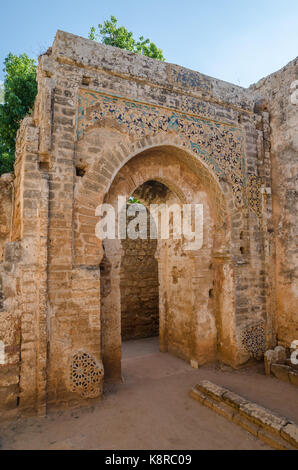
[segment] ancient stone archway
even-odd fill
[[[167,257],[165,247],[159,245],[157,252],[160,285],[159,298],[162,349],[199,363],[218,359],[235,367],[262,353],[275,339],[274,313],[275,309],[274,240],[272,225],[268,113],[256,105],[253,92],[183,68],[94,43],[59,31],[52,49],[40,58],[38,77],[39,89],[33,116],[23,121],[18,134],[13,192],[10,180],[0,182],[10,186],[1,205],[0,276],[0,309],[4,327],[0,327],[0,339],[4,344],[6,362],[3,371],[18,380],[4,388],[5,406],[18,410],[45,413],[47,407],[60,403],[75,404],[84,399],[100,396],[103,377],[103,360],[107,378],[121,378],[119,277],[120,247],[117,242],[103,246],[95,234],[97,206],[108,200],[114,205],[118,194],[128,197],[150,180],[165,185],[174,201],[180,203],[203,203],[205,210],[204,245],[198,253],[173,252]],[[182,302],[178,293],[184,289],[186,293]],[[99,268],[108,270],[107,280]],[[181,315],[172,308],[176,301]]]
[[[169,201],[173,203],[178,201],[183,202],[201,203],[204,207],[204,244],[201,250],[188,253],[166,243],[159,242],[158,253],[160,288],[159,286],[160,346],[162,351],[169,351],[190,361],[195,361],[201,364],[216,358],[218,354],[226,354],[226,360],[234,361],[231,352],[235,346],[235,318],[226,318],[220,313],[222,301],[233,306],[233,290],[229,290],[229,298],[224,292],[223,286],[233,283],[233,270],[230,257],[230,232],[228,218],[223,221],[220,217],[219,206],[225,210],[226,204],[223,196],[214,177],[210,174],[208,180],[204,179],[206,168],[202,165],[198,165],[201,171],[196,173],[188,166],[185,151],[173,146],[160,146],[146,150],[129,160],[116,175],[104,201],[116,206],[119,194],[127,198],[147,181],[161,181],[169,190]],[[102,347],[106,378],[116,380],[121,378],[121,323],[120,273],[122,252],[120,240],[104,241],[105,252],[105,265],[108,269],[108,276],[103,277],[108,288],[105,294],[102,290]],[[221,206],[215,204],[215,195],[221,198]],[[230,266],[230,271],[223,271],[223,265]],[[216,286],[220,281],[222,287],[219,293]],[[221,339],[222,332],[225,336]]]

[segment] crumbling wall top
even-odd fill
[[[111,46],[107,46],[63,31],[57,30],[50,57],[59,63],[71,64],[84,69],[103,71],[108,73],[140,82],[147,82],[153,85],[175,91],[203,98],[209,98],[246,109],[253,110],[254,95],[249,90],[227,82],[213,78],[196,71],[173,64],[163,62]],[[45,63],[48,59],[48,55],[43,58]]]

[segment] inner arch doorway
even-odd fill
[[[229,239],[228,220],[219,220],[218,213],[219,207],[217,182],[210,186],[210,180],[204,181],[205,167],[200,175],[191,169],[179,149],[162,147],[148,150],[134,157],[126,163],[116,175],[105,198],[105,202],[113,205],[117,209],[118,196],[122,196],[128,201],[132,196],[149,209],[150,204],[165,204],[169,205],[198,204],[203,207],[203,245],[198,249],[187,249],[183,239],[175,239],[170,235],[169,239],[157,238],[155,255],[158,273],[158,320],[160,348],[161,352],[168,352],[188,361],[194,361],[199,364],[215,360],[224,345],[221,339],[226,332],[221,310],[231,300],[233,289],[225,289],[227,283],[231,288],[232,272],[222,266],[227,265]],[[109,381],[121,381],[121,321],[123,305],[123,288],[121,297],[121,275],[123,280],[123,260],[125,249],[120,239],[111,240],[107,239],[104,242],[104,255],[101,265],[101,291],[102,355],[105,371],[105,379]],[[229,335],[233,335],[233,329],[229,328]]]

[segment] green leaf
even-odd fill
[[[98,31],[96,34],[96,28],[92,26],[89,33],[89,39],[98,41],[104,44],[123,49],[144,55],[161,61],[165,61],[162,50],[158,48],[155,44],[150,42],[150,39],[144,39],[144,36],[140,36],[139,41],[134,40],[133,33],[128,31],[124,26],[117,27],[118,20],[115,16],[111,15],[110,20],[106,20],[103,24],[98,24]]]
[[[3,88],[3,104],[0,104],[0,174],[4,173],[8,171],[12,171],[15,151],[16,134],[21,121],[33,108],[37,92],[36,71],[36,62],[25,54],[17,56],[9,53],[4,62],[4,66],[5,78]]]

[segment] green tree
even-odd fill
[[[2,82],[0,82],[0,104],[3,104],[4,102],[4,86]]]
[[[144,55],[161,61],[165,61],[162,50],[158,48],[155,44],[148,39],[144,39],[142,35],[137,42],[133,37],[133,33],[128,31],[124,26],[118,27],[117,24],[117,20],[115,16],[111,16],[110,20],[106,20],[103,24],[98,24],[98,31],[92,26],[88,37],[92,40],[98,41],[104,44],[116,47]]]
[[[9,53],[4,62],[4,70],[5,74],[4,85],[4,103],[0,105],[0,174],[13,170],[16,136],[21,120],[32,110],[37,92],[36,71],[36,63],[34,59],[31,59],[25,54],[17,56]]]

